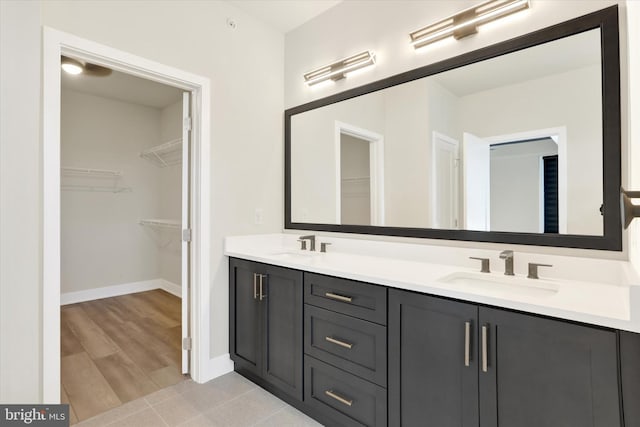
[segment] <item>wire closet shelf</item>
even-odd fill
[[[180,138],[155,146],[141,152],[140,157],[151,162],[159,167],[164,167],[181,164],[182,162],[182,139]]]
[[[100,192],[108,192],[115,193],[130,192],[133,190],[129,187],[123,187],[118,185],[119,180],[123,175],[122,171],[112,170],[87,168],[67,167],[61,167],[61,176],[63,179],[61,186],[62,191]]]

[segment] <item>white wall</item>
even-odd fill
[[[228,263],[223,254],[223,238],[227,235],[280,231],[283,223],[283,153],[282,134],[284,39],[282,34],[223,1],[43,1],[15,2],[2,0],[2,7],[2,179],[2,322],[0,333],[2,341],[1,387],[3,401],[38,402],[41,395],[41,270],[41,166],[39,138],[41,24],[189,72],[208,77],[211,81],[211,142],[212,186],[211,203],[213,222],[210,236],[211,258],[212,282],[206,285],[210,291],[210,310],[205,326],[210,328],[210,354],[212,358],[228,352]],[[263,224],[254,224],[254,210],[258,207],[263,209]],[[235,31],[226,25],[227,18],[233,18],[237,24]]]
[[[38,402],[41,398],[41,338],[41,302],[42,298],[41,281],[42,264],[40,255],[42,246],[40,207],[41,151],[40,142],[40,29],[39,6],[38,2],[4,1],[0,2],[0,367],[0,403]]]
[[[72,292],[159,278],[158,245],[161,241],[157,230],[138,225],[140,218],[157,218],[160,191],[159,168],[139,157],[140,151],[160,143],[160,109],[153,108],[63,89],[61,108],[61,164],[65,167],[102,169],[122,171],[123,175],[117,182],[118,186],[130,187],[133,191],[120,193],[77,191],[61,191],[61,293]],[[113,179],[99,179],[68,177],[63,176],[61,184],[111,186],[117,183]]]
[[[158,218],[174,220],[181,220],[182,192],[182,164],[176,164],[159,169],[159,197]],[[164,237],[163,244],[158,246],[159,266],[159,277],[177,285],[181,285],[181,245],[180,232],[173,229],[165,229],[159,233]],[[160,121],[160,144],[182,137],[182,100],[177,102],[162,109]]]
[[[459,41],[451,39],[416,52],[410,45],[407,33],[476,3],[472,1],[391,1],[381,0],[374,2],[343,2],[312,20],[288,33],[285,38],[285,104],[287,108],[337,93],[406,71],[502,41],[616,4],[620,6],[621,33],[623,40],[626,33],[626,1],[580,0],[568,2],[561,2],[550,0],[536,0],[529,10],[481,27],[478,34]],[[309,87],[303,83],[301,75],[308,70],[365,49],[372,49],[377,55],[377,66],[349,76],[335,84],[318,87]],[[595,257],[624,259],[628,257],[626,239],[623,252],[613,252],[525,246],[516,247],[521,251]],[[420,240],[424,243],[470,247],[501,248],[505,245],[431,240]],[[627,51],[624,41],[621,47],[622,79],[622,92],[627,91],[626,57]],[[628,110],[624,107],[622,113],[623,128],[627,125]],[[628,146],[623,132],[623,159]],[[623,163],[623,182],[626,182],[627,165]],[[398,238],[376,237],[387,240],[404,240]],[[330,33],[325,28],[333,28]]]

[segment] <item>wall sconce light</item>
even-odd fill
[[[336,81],[346,77],[347,73],[375,64],[375,54],[370,51],[365,51],[360,53],[314,70],[304,74],[304,81],[310,86],[324,81],[331,80]]]
[[[640,218],[640,205],[636,205],[632,204],[631,199],[640,199],[640,191],[627,191],[623,188],[621,188],[621,202],[622,222],[625,230],[627,229],[634,218]]]
[[[478,5],[464,10],[454,15],[423,28],[410,33],[411,42],[416,50],[417,49],[446,38],[452,36],[457,40],[470,35],[477,33],[477,27],[481,25],[522,10],[528,9],[531,6],[529,0],[489,0]]]

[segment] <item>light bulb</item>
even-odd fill
[[[81,74],[83,70],[84,69],[80,66],[72,63],[63,63],[61,66],[64,71],[70,74],[74,75]]]

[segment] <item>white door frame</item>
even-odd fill
[[[192,346],[190,365],[192,378],[196,381],[203,382],[209,355],[209,285],[211,277],[210,264],[210,178],[211,174],[210,153],[210,79],[171,67],[63,32],[43,26],[43,155],[42,159],[43,211],[42,235],[43,239],[42,267],[43,271],[42,326],[42,401],[48,403],[58,403],[60,399],[60,96],[60,55],[65,54],[143,78],[170,85],[192,93],[192,139],[193,157],[191,176],[192,187],[191,194],[192,255],[190,268],[191,290],[190,294]]]
[[[494,136],[483,138],[491,144],[496,144],[508,142],[525,141],[525,140],[541,138],[551,138],[558,146],[558,210],[559,234],[567,234],[568,222],[568,198],[567,157],[567,131],[565,126],[533,130],[511,134]]]
[[[371,225],[380,226],[385,225],[384,210],[384,139],[382,135],[353,125],[338,121],[335,121],[335,132],[334,136],[336,193],[336,224],[341,224],[341,135],[344,134],[358,138],[369,142],[370,148],[370,201]]]

